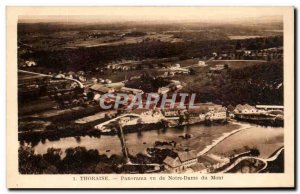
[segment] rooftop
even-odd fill
[[[198,160],[199,163],[208,163],[212,165],[220,163],[218,161],[207,155],[203,155],[199,157]]]
[[[189,167],[195,172],[198,172],[207,168],[206,167],[204,164],[200,163],[197,163]]]
[[[197,158],[197,154],[196,151],[189,151],[187,152],[179,152],[177,153],[179,158],[181,162],[189,161],[190,160],[195,159]]]
[[[167,156],[163,162],[167,165],[173,168],[175,168],[181,166],[182,164],[177,156],[175,159],[174,159],[168,156]]]
[[[111,88],[106,87],[101,84],[95,84],[91,86],[90,89],[96,91],[104,93],[107,93],[111,91]]]
[[[283,109],[284,107],[285,106],[277,105],[256,105],[256,108],[274,108]]]

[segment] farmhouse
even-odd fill
[[[197,164],[198,158],[197,160],[197,155],[195,151],[190,151],[186,152],[178,152],[177,155],[179,155],[175,158],[172,158],[168,156],[163,162],[165,166],[165,169],[169,171],[170,172],[176,172],[176,173],[185,171],[186,170],[191,166]]]
[[[240,113],[245,114],[252,113],[256,113],[259,111],[253,106],[251,106],[248,104],[243,105],[239,104],[239,106],[238,104],[234,110],[234,113]]]
[[[217,168],[221,167],[222,164],[219,161],[208,155],[202,155],[198,157],[198,162],[203,164],[207,169],[208,172],[210,172]]]
[[[90,89],[91,90],[97,93],[102,94],[112,93],[116,91],[112,88],[109,88],[104,86],[101,84],[95,84],[91,86]]]

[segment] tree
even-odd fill
[[[43,159],[44,159],[51,164],[55,166],[58,166],[60,163],[61,159],[60,155],[61,153],[61,149],[49,148],[48,147],[47,153],[43,155]]]

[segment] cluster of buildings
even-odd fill
[[[156,69],[162,68],[166,69],[170,72],[179,73],[189,73],[187,69],[181,68],[179,64],[171,65],[167,65],[168,62],[173,61],[180,60],[176,57],[171,57],[171,58],[151,59],[147,59],[138,61],[132,60],[123,60],[115,62],[108,63],[106,66],[106,69],[111,70],[127,71],[131,70]]]
[[[217,157],[213,155],[204,155],[198,156],[196,151],[192,150],[190,151],[183,151],[177,152],[177,156],[175,158],[168,156],[167,156],[163,162],[166,171],[172,173],[207,173],[212,172],[216,169],[228,163],[229,163],[229,159],[222,159]]]
[[[121,60],[121,61],[113,63],[108,63],[106,66],[107,69],[114,70],[124,70],[122,71],[134,70],[138,68],[138,66],[142,64],[140,61],[126,60]]]
[[[238,104],[235,108],[232,113],[236,119],[244,121],[252,122],[265,125],[268,125],[283,126],[284,120],[284,107],[279,105],[261,105],[251,106],[247,104],[243,105]]]
[[[74,72],[72,71],[67,72],[59,71],[58,73],[52,72],[48,72],[48,75],[52,76],[53,78],[62,79],[72,79],[77,80],[81,82],[86,82],[87,80],[86,73],[83,71]]]
[[[224,106],[211,103],[197,103],[194,105],[198,107],[196,108],[190,109],[186,108],[182,109],[183,108],[177,109],[166,109],[162,110],[163,114],[167,119],[170,118],[178,117],[182,116],[184,117],[188,117],[189,124],[190,123],[196,123],[204,121],[226,121],[227,117],[227,110]]]
[[[219,53],[214,52],[212,55],[213,55],[215,59],[220,60],[264,60],[268,61],[279,60],[283,60],[283,47],[278,47],[274,48],[270,48],[258,50],[253,50],[241,49],[229,51],[223,51]]]
[[[248,114],[261,113],[265,113],[269,111],[274,111],[274,110],[278,111],[282,111],[282,114],[284,110],[284,106],[278,105],[260,105],[252,106],[248,104],[243,104],[245,105],[238,104],[233,111],[236,114]]]
[[[170,82],[169,84],[163,87],[160,87],[157,92],[159,94],[168,94],[166,93],[177,91],[182,89],[184,87],[181,84],[181,82],[177,80],[171,80],[168,82]]]
[[[179,125],[185,125],[199,123],[208,121],[213,122],[223,121],[223,122],[227,120],[227,111],[225,107],[218,105],[210,103],[202,104],[197,109],[179,108],[162,108],[162,109],[154,107],[152,109],[140,108],[126,111],[119,119],[119,125],[120,123],[123,127],[128,126],[134,126],[140,124],[145,124],[143,125],[152,124],[157,124],[166,122],[170,128]],[[102,131],[108,132],[112,131],[109,129],[110,123],[114,123],[115,119],[113,119],[104,124],[102,123],[94,127]],[[183,118],[182,122],[180,120]]]

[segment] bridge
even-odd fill
[[[118,121],[117,122],[119,126],[120,138],[122,147],[122,151],[126,159],[126,164],[124,165],[137,166],[150,166],[157,167],[155,168],[157,169],[151,170],[154,172],[158,170],[157,168],[159,168],[160,168],[160,165],[155,163],[145,164],[140,164],[132,163],[129,158],[129,154],[128,149],[127,147],[125,138],[122,125],[118,120],[121,118],[128,116],[133,116],[140,117],[140,115],[138,114],[132,113],[128,113],[109,120],[100,124],[95,126],[96,129],[101,130],[102,127],[112,122]],[[148,172],[150,172],[149,170]]]

